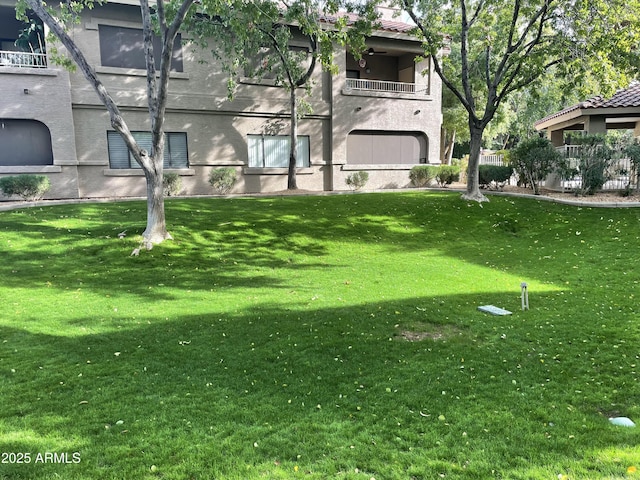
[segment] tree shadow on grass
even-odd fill
[[[76,287],[107,294],[130,293],[170,300],[172,296],[168,290],[157,289],[158,284],[184,290],[207,290],[220,285],[231,288],[272,287],[295,288],[295,283],[273,274],[274,270],[304,271],[328,269],[345,263],[336,254],[338,248],[357,267],[357,251],[374,245],[381,256],[402,252],[437,252],[455,259],[543,282],[576,280],[575,268],[604,263],[628,264],[631,249],[618,248],[637,237],[637,225],[627,223],[625,228],[608,231],[611,224],[600,220],[601,214],[568,206],[519,199],[497,198],[485,205],[462,201],[457,194],[432,194],[410,192],[401,194],[368,194],[309,197],[296,196],[222,199],[179,199],[167,201],[167,214],[175,241],[165,243],[138,257],[129,257],[129,253],[139,244],[135,233],[146,209],[143,202],[128,202],[28,209],[3,213],[0,219],[0,235],[10,239],[3,242],[0,281],[9,286],[35,287],[45,285],[63,290]],[[616,259],[598,250],[605,243],[614,244]],[[618,223],[635,212],[606,212]],[[120,232],[127,232],[123,239],[117,238]]]
[[[93,335],[61,336],[56,332],[32,333],[27,329],[0,327],[0,357],[3,407],[0,414],[3,452],[79,451],[83,460],[77,465],[8,465],[3,475],[34,480],[58,474],[66,478],[223,478],[294,477],[296,466],[310,478],[330,478],[358,470],[376,478],[434,478],[441,473],[463,478],[524,478],[526,469],[543,468],[545,473],[585,461],[585,452],[616,448],[624,451],[638,435],[613,430],[594,411],[589,399],[576,399],[575,389],[587,382],[605,392],[630,379],[629,374],[617,379],[598,367],[633,347],[606,349],[606,339],[595,339],[598,350],[588,353],[598,360],[588,369],[579,354],[589,348],[581,340],[600,322],[580,323],[571,313],[551,327],[544,312],[516,312],[510,317],[492,317],[474,310],[479,300],[500,304],[512,295],[507,292],[452,296],[444,304],[429,297],[405,299],[401,308],[396,301],[316,308],[264,304],[221,317],[220,312],[198,315],[185,314],[168,322],[154,317],[141,318],[138,325]],[[444,338],[405,342],[400,334],[410,327],[454,332]],[[596,464],[585,463],[582,478],[612,474],[619,465],[612,459]],[[563,343],[562,362],[552,359],[559,342]],[[72,320],[90,323],[90,318]]]

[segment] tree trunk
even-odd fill
[[[483,128],[479,127],[470,121],[470,153],[468,165],[467,182],[467,188],[466,192],[463,196],[464,199],[480,202],[488,201],[488,198],[480,192],[479,177],[479,165],[483,132]]]
[[[163,180],[163,164],[162,160],[163,152],[156,152],[154,157],[150,158],[152,167],[144,169],[147,187],[147,225],[143,235],[145,248],[151,249],[154,244],[158,244],[167,239],[172,239],[166,228],[164,201]]]
[[[455,129],[451,131],[445,130],[445,144],[444,157],[444,161],[447,165],[451,165],[452,161],[454,147],[455,145],[456,131]]]
[[[290,93],[291,121],[290,132],[290,155],[288,169],[288,190],[297,190],[296,168],[298,151],[297,151],[298,125],[296,91],[295,86],[292,86]]]

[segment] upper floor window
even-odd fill
[[[53,156],[51,135],[48,127],[40,121],[24,119],[0,119],[0,166],[37,166],[53,165]]]
[[[99,25],[100,51],[102,66],[136,69],[146,69],[146,60],[144,49],[143,33],[142,29],[105,25]],[[171,71],[178,72],[183,72],[183,61],[181,43],[181,37],[179,33],[173,45]],[[156,68],[160,68],[162,45],[160,37],[154,36],[153,43]]]
[[[187,134],[183,132],[165,133],[165,141],[164,160],[163,165],[165,169],[177,169],[188,168]],[[128,149],[124,140],[118,132],[114,131],[107,131],[109,163],[111,169],[122,169],[141,168],[133,156]],[[152,137],[150,132],[132,132],[139,146],[150,151],[152,150]]]
[[[289,164],[290,148],[290,137],[281,135],[248,135],[248,141],[249,159],[248,166],[258,168],[287,168]],[[298,136],[297,141],[297,167],[309,167],[310,163],[309,136]]]

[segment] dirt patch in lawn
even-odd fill
[[[412,328],[402,328],[398,326],[399,331],[397,335],[399,339],[410,342],[418,342],[426,340],[437,341],[442,341],[455,336],[462,335],[462,331],[458,328],[454,326],[448,325],[422,324],[420,325],[412,325]]]

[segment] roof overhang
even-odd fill
[[[549,130],[582,130],[585,124],[591,116],[605,117],[605,122],[608,129],[633,129],[640,120],[640,107],[627,107],[623,108],[609,108],[601,109],[595,108],[585,109],[577,108],[540,121],[535,124],[536,131]]]

